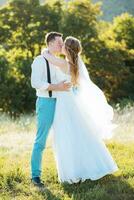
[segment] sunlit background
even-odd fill
[[[0,199],[4,200],[23,200],[27,199],[40,200],[46,199],[47,200],[102,200],[134,200],[134,100],[134,4],[134,0],[103,0],[98,2],[97,0],[74,0],[70,1],[54,0],[41,1],[35,0],[24,0],[5,1],[0,0],[0,99]],[[47,191],[43,193],[36,191],[32,188],[29,189],[30,157],[32,147],[36,131],[35,102],[36,98],[35,91],[30,85],[31,64],[34,58],[40,54],[41,50],[45,45],[44,40],[46,32],[57,31],[62,32],[64,38],[69,35],[73,35],[81,40],[83,48],[82,56],[88,70],[91,78],[104,92],[109,103],[113,106],[115,115],[113,121],[118,125],[114,132],[114,137],[109,141],[105,141],[120,169],[114,176],[109,176],[100,181],[93,182],[89,181],[81,185],[71,186],[63,186],[58,183],[52,149],[52,129],[49,136],[43,163],[43,177],[48,187]]]

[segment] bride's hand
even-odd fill
[[[47,48],[44,48],[41,52],[41,54],[45,57],[47,57],[49,53]]]

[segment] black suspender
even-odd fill
[[[51,83],[51,80],[50,69],[48,60],[44,57],[45,61],[46,59],[47,72],[47,79],[48,83]],[[49,97],[52,97],[52,91],[48,91],[49,95]]]

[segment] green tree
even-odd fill
[[[116,41],[122,43],[124,43],[125,44],[127,49],[134,49],[134,17],[131,15],[127,13],[125,13],[120,16],[116,17],[113,22],[112,28],[114,35],[115,42]]]
[[[53,2],[40,6],[37,2],[33,5],[31,1],[21,1],[14,0],[0,10],[0,21],[1,25],[0,32],[1,49],[0,51],[1,53],[0,61],[2,73],[1,83],[0,87],[2,102],[1,100],[0,106],[4,112],[10,112],[11,115],[19,115],[20,113],[29,112],[34,108],[35,96],[35,91],[31,87],[30,81],[31,65],[32,61],[36,55],[40,54],[42,46],[44,45],[44,39],[46,33],[52,30],[58,31],[59,24],[55,22],[60,20],[61,11],[62,7],[62,3],[58,1]]]
[[[119,99],[124,98],[129,98],[134,99],[133,91],[134,89],[134,47],[133,43],[134,25],[134,18],[132,15],[125,13],[127,14],[123,14],[120,16],[116,17],[113,21],[113,23],[103,25],[105,28],[100,31],[99,32],[99,38],[102,43],[103,41],[103,48],[108,49],[105,53],[106,56],[103,57],[102,61],[105,66],[105,72],[106,74],[106,69],[110,68],[111,73],[112,77],[111,91],[112,89],[111,95],[111,99],[118,101]],[[100,57],[102,55],[101,51],[100,53]],[[106,58],[107,56],[107,59],[103,59]]]

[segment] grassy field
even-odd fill
[[[107,146],[111,152],[119,167],[119,171],[113,175],[109,175],[97,181],[93,181],[87,180],[83,183],[70,185],[68,184],[60,184],[58,181],[57,174],[54,157],[51,146],[51,133],[48,139],[46,151],[44,152],[43,161],[43,169],[42,178],[45,182],[47,189],[44,191],[39,190],[30,184],[30,162],[31,152],[35,134],[36,124],[35,120],[35,116],[23,116],[19,119],[14,121],[5,115],[0,115],[0,185],[0,200],[69,200],[134,200],[134,113],[134,107],[125,107],[122,111],[117,105],[117,108],[114,121],[115,120],[119,125],[115,132],[115,136],[111,141],[107,142]]]

